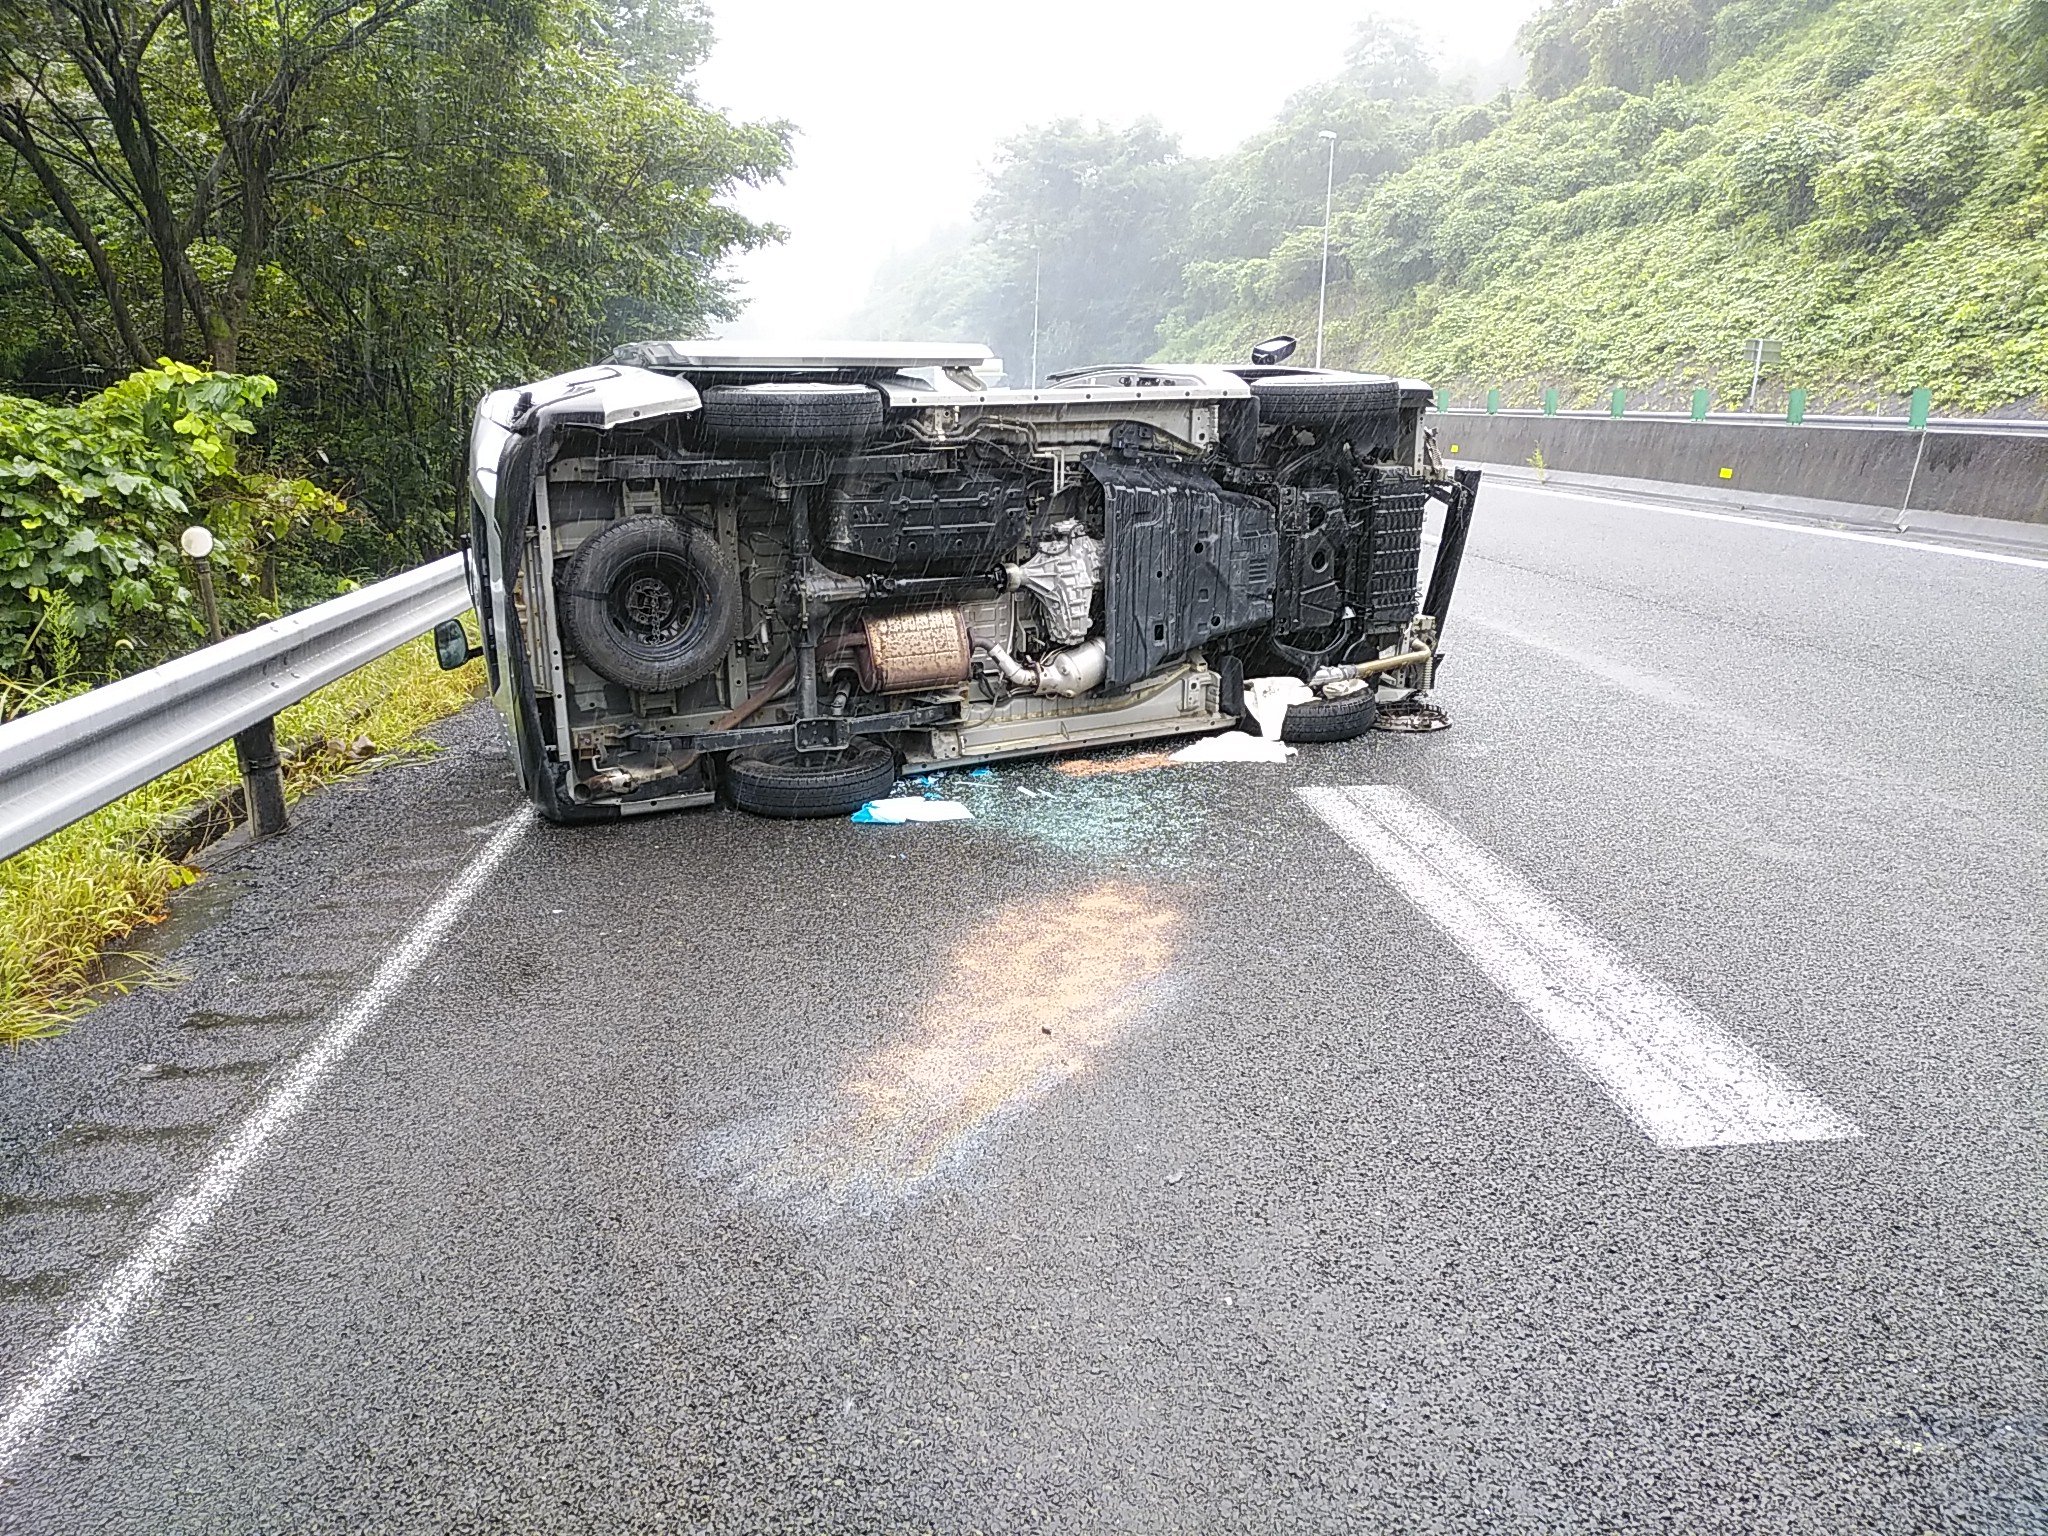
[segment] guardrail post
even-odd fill
[[[238,768],[243,781],[246,811],[257,838],[269,837],[287,829],[288,823],[273,716],[260,721],[232,737]],[[210,563],[213,540],[209,530],[196,525],[181,535],[181,547],[194,561],[203,611],[212,644],[222,643],[224,635]]]
[[[257,838],[269,837],[288,829],[288,820],[281,771],[281,763],[275,739],[275,721],[273,716],[260,721],[233,737],[238,767],[242,775],[248,812]]]
[[[1708,414],[1710,402],[1710,390],[1704,386],[1693,390],[1691,406],[1691,420],[1696,421],[1704,421]]]
[[[1543,411],[1548,416],[1554,416],[1558,413],[1559,397],[1559,392],[1557,388],[1551,387],[1544,390],[1543,401]]]
[[[1500,389],[1491,387],[1486,394],[1486,410],[1489,415],[1497,414],[1500,407]]]
[[[1793,388],[1788,393],[1787,422],[1795,425],[1803,423],[1807,399],[1807,391],[1803,388]]]
[[[1610,402],[1610,414],[1612,418],[1619,419],[1624,415],[1626,399],[1626,390],[1622,388],[1617,388],[1612,391]]]

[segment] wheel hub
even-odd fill
[[[616,623],[641,643],[659,645],[672,641],[686,630],[694,607],[685,577],[669,570],[644,568],[624,575],[612,590],[611,603]]]

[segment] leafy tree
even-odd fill
[[[1517,39],[1529,63],[1527,84],[1532,93],[1550,100],[1564,95],[1586,81],[1592,72],[1593,54],[1590,27],[1610,0],[1551,0],[1522,29]]]
[[[1672,79],[1691,81],[1705,71],[1713,38],[1712,17],[1692,0],[1621,0],[1594,15],[1585,29],[1591,57],[1591,76],[1596,82],[1638,95],[1648,94],[1659,82]]]
[[[1344,67],[1338,83],[1369,99],[1393,103],[1427,100],[1437,95],[1441,85],[1436,65],[1412,29],[1402,23],[1370,18],[1359,24],[1346,50]]]
[[[732,306],[719,266],[729,254],[776,236],[722,206],[722,193],[779,173],[788,158],[783,126],[734,124],[694,102],[686,79],[710,38],[697,0],[0,0],[0,371],[43,385],[105,379],[164,356],[275,376],[282,396],[268,419],[276,450],[313,461],[331,487],[364,501],[374,518],[353,524],[336,558],[349,569],[389,568],[446,544],[469,408],[486,387],[583,363],[617,340],[654,331],[689,332]]]
[[[1411,163],[1430,144],[1433,125],[1452,99],[1413,32],[1398,24],[1369,20],[1355,33],[1342,73],[1289,99],[1275,125],[1217,163],[1204,182],[1192,214],[1194,251],[1203,259],[1256,256],[1269,251],[1291,231],[1321,220],[1327,176],[1342,190],[1341,202],[1360,202],[1370,190]],[[1483,136],[1484,129],[1469,121],[1463,127],[1467,136]],[[1335,133],[1334,144],[1320,136]]]
[[[1177,140],[1149,120],[1122,129],[1066,119],[1020,135],[1002,146],[969,234],[949,237],[885,271],[862,319],[866,328],[887,335],[942,333],[986,340],[1003,356],[1013,377],[1028,375],[1033,348],[1034,291],[1038,295],[1036,339],[1040,374],[1092,362],[1144,358],[1157,346],[1158,295],[1177,289],[1186,256],[1190,215],[1199,168],[1182,156]]]

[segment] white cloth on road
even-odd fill
[[[1201,738],[1171,754],[1171,761],[1177,763],[1234,762],[1285,762],[1295,756],[1297,749],[1277,741],[1237,731],[1229,731]]]

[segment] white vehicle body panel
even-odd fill
[[[608,363],[551,376],[518,390],[500,390],[489,393],[480,405],[471,438],[470,473],[472,492],[487,512],[494,504],[499,463],[521,411],[580,397],[600,411],[605,428],[698,410],[702,400],[696,388],[683,378],[627,365]]]
[[[904,369],[927,367],[976,369],[996,362],[986,346],[957,343],[897,343],[804,339],[735,341],[687,339],[641,343],[620,349],[621,361],[661,368],[744,372],[862,368]]]

